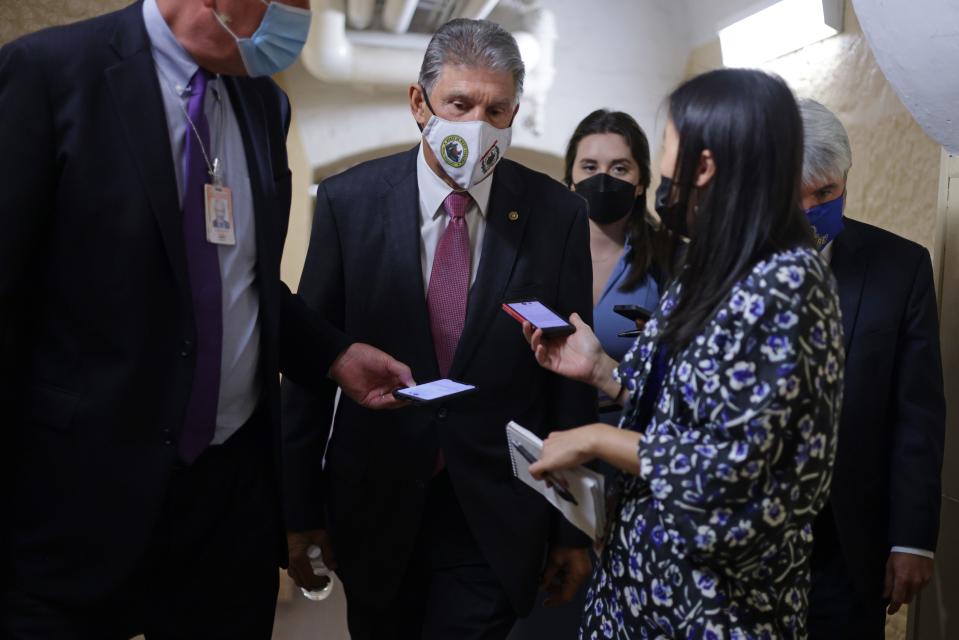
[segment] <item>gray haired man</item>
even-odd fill
[[[505,159],[522,90],[524,68],[513,36],[489,21],[455,20],[438,29],[426,52],[418,82],[409,89],[410,108],[423,139],[412,150],[361,165],[321,183],[300,296],[338,327],[407,361],[420,382],[449,378],[477,386],[475,393],[450,400],[417,405],[382,417],[349,400],[341,400],[328,446],[335,388],[316,395],[289,383],[284,387],[284,473],[291,576],[305,588],[320,586],[305,555],[310,544],[317,544],[346,587],[350,635],[354,640],[402,638],[505,639],[516,618],[529,612],[542,582],[555,603],[569,600],[590,572],[588,541],[535,493],[513,478],[504,425],[512,419],[540,435],[596,420],[595,396],[587,387],[547,372],[537,364],[515,321],[500,309],[503,301],[535,298],[561,313],[591,318],[591,272],[585,202],[548,177]]]
[[[810,100],[801,100],[800,105],[805,131],[805,154],[801,203],[815,229],[823,255],[830,262],[838,284],[846,344],[845,389],[831,499],[814,524],[809,630],[811,639],[883,639],[885,617],[909,602],[931,576],[938,532],[945,415],[936,300],[929,254],[922,246],[880,229],[845,217],[846,178],[852,163],[848,135],[839,120],[825,106]]]

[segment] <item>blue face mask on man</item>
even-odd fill
[[[840,197],[828,202],[810,208],[805,211],[807,218],[814,229],[817,243],[817,249],[820,251],[837,237],[844,227],[843,217],[845,198],[845,191]]]
[[[253,77],[273,75],[289,67],[299,55],[307,39],[312,15],[311,11],[279,3],[261,0],[268,8],[257,30],[248,38],[240,38],[228,27],[224,18],[214,12],[220,23],[235,39],[243,62],[249,76]]]

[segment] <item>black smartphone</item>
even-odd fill
[[[612,308],[614,312],[630,320],[637,321],[635,320],[648,321],[652,315],[651,311],[637,305],[627,304],[629,305],[616,305]]]
[[[534,298],[525,300],[507,301],[502,304],[503,310],[520,322],[528,322],[537,329],[541,329],[544,335],[549,337],[569,335],[575,332],[575,327],[554,311]]]
[[[398,399],[410,401],[415,404],[427,404],[447,401],[451,399],[472,393],[478,390],[476,386],[462,383],[447,379],[442,379],[412,387],[403,388],[393,391],[393,396]]]

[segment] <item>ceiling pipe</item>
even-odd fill
[[[330,0],[312,0],[313,15],[310,34],[301,56],[304,65],[311,74],[323,81],[333,83],[347,83],[395,86],[407,84],[416,80],[426,45],[424,41],[421,47],[395,48],[373,45],[356,44],[347,37],[345,13],[330,7]]]
[[[404,33],[408,31],[411,22],[419,0],[385,0],[382,12],[382,19],[385,29],[393,33]]]
[[[372,25],[376,2],[375,0],[346,0],[346,10],[348,23],[351,29],[360,30],[368,29]]]
[[[500,0],[468,0],[465,4],[456,17],[476,19],[486,19]]]
[[[416,80],[430,35],[407,33],[396,34],[380,31],[346,31],[347,18],[341,3],[334,0],[310,0],[313,13],[310,34],[301,57],[304,66],[315,77],[324,82],[360,85],[403,87]],[[494,18],[517,27],[512,32],[520,49],[527,71],[520,123],[535,134],[542,134],[545,115],[545,99],[555,77],[554,50],[557,35],[555,21],[551,12],[536,6],[517,11],[515,7],[507,7],[505,15],[499,10],[509,3],[499,2]]]

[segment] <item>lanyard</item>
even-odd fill
[[[195,124],[183,104],[183,97],[175,91],[166,74],[158,67],[160,73],[163,77],[163,84],[174,98],[198,143],[213,184],[217,186],[223,186],[223,169],[218,155],[214,156],[211,161],[210,155]],[[222,136],[224,117],[224,106],[217,90],[213,90],[217,104],[216,118],[217,122],[217,131],[216,140],[222,141]],[[213,78],[213,82],[219,82],[218,75]],[[211,134],[211,148],[213,143]]]

